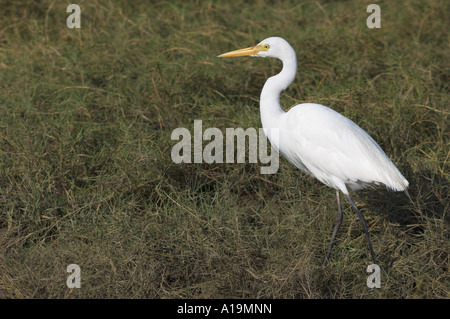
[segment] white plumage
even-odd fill
[[[320,104],[305,103],[298,105],[280,117],[280,153],[301,170],[314,176],[327,186],[340,190],[347,195],[349,191],[357,190],[372,185],[384,184],[390,188],[397,191],[403,190],[408,186],[408,182],[402,175],[376,142],[362,129],[349,119],[334,111]]]
[[[286,112],[280,106],[280,94],[294,81],[297,70],[297,58],[294,50],[287,41],[278,37],[271,37],[264,40],[255,46],[226,53],[218,57],[226,57],[248,56],[259,57],[271,57],[280,59],[284,64],[281,72],[267,80],[261,92],[260,103],[261,121],[266,134],[271,142],[287,160],[304,172],[313,176],[326,185],[337,190],[338,210],[338,216],[327,256],[324,265],[328,260],[334,238],[342,220],[342,213],[340,208],[339,191],[343,192],[356,211],[364,228],[374,262],[376,261],[365,225],[364,219],[349,196],[349,191],[357,190],[370,186],[383,184],[394,191],[404,191],[408,186],[408,182],[380,147],[369,134],[349,119],[329,108],[320,104],[306,103],[297,105]],[[273,134],[275,128],[278,134]]]

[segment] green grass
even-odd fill
[[[439,298],[450,298],[449,251],[449,158],[448,123],[449,43],[448,0],[380,1],[382,29],[368,29],[366,7],[372,1],[281,1],[271,5],[261,1],[167,1],[150,4],[145,1],[81,1],[81,30],[66,28],[66,3],[58,1],[5,1],[0,1],[3,14],[0,23],[0,298]],[[195,118],[203,120],[203,128],[260,127],[258,98],[265,79],[280,70],[280,62],[269,59],[216,59],[217,54],[254,44],[274,34],[286,38],[297,51],[300,72],[292,86],[281,96],[285,109],[305,101],[325,104],[355,121],[373,136],[410,182],[411,202],[404,193],[393,193],[380,188],[353,194],[369,225],[373,245],[381,266],[387,268],[389,275],[382,273],[382,289],[368,289],[366,267],[372,262],[357,218],[346,203],[343,223],[328,267],[321,266],[335,218],[335,192],[304,174],[282,159],[277,175],[260,175],[258,164],[173,164],[169,153],[176,142],[169,139],[174,128],[185,127],[192,131]],[[68,289],[66,267],[73,262],[81,267],[82,289]]]

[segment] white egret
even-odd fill
[[[339,191],[343,193],[357,214],[365,234],[374,265],[377,263],[364,218],[349,195],[349,191],[353,191],[376,185],[384,185],[395,191],[405,191],[409,183],[370,135],[348,118],[325,106],[319,104],[309,103],[298,104],[287,112],[282,109],[280,103],[280,95],[294,80],[297,70],[297,60],[295,51],[287,41],[279,37],[271,37],[264,40],[255,46],[233,51],[219,55],[218,57],[236,57],[243,56],[276,58],[282,61],[283,65],[281,72],[267,80],[262,90],[260,98],[260,109],[262,125],[265,133],[273,146],[291,163],[304,172],[313,176],[326,185],[336,190],[337,204],[337,215],[329,246],[323,264],[327,264],[336,235],[343,219],[340,200]],[[278,134],[271,134],[275,128]]]

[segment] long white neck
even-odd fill
[[[294,50],[290,45],[283,51],[283,55],[279,58],[283,63],[282,71],[276,75],[269,78],[266,82],[262,90],[260,98],[260,109],[262,125],[264,129],[275,128],[279,128],[279,118],[286,112],[281,108],[280,101],[280,93],[284,90],[292,83],[295,78],[297,71],[297,58]]]

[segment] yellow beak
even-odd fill
[[[261,52],[261,48],[258,46],[252,46],[254,47],[250,47],[232,51],[220,55],[217,57],[233,57],[248,56],[257,55],[260,50]]]

